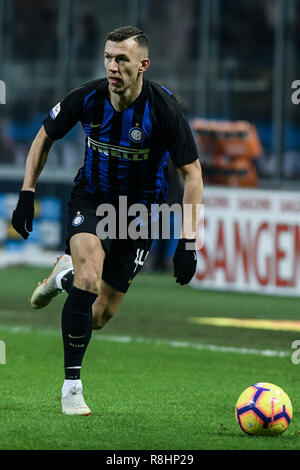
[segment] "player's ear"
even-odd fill
[[[149,68],[150,64],[150,59],[148,58],[142,58],[141,61],[139,69],[139,72],[144,72]]]

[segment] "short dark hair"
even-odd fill
[[[106,40],[108,41],[109,40],[115,42],[120,42],[130,38],[134,38],[134,39],[138,44],[140,47],[144,47],[148,49],[149,51],[149,40],[147,36],[143,31],[136,27],[132,26],[124,26],[126,27],[121,27],[114,30],[106,35]]]

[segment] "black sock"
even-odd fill
[[[73,286],[70,291],[62,312],[62,331],[64,350],[64,356],[65,378],[68,379],[80,378],[80,369],[85,352],[90,340],[92,332],[92,306],[98,295],[96,294],[79,289]]]
[[[70,293],[70,291],[73,286],[74,275],[74,271],[72,270],[66,274],[66,275],[61,278],[61,285],[64,290],[68,293]]]

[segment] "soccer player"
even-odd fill
[[[163,200],[167,184],[165,171],[167,160],[171,158],[183,179],[184,186],[183,207],[190,205],[196,210],[183,214],[183,228],[174,257],[174,274],[177,282],[182,285],[187,284],[194,275],[196,267],[195,236],[195,225],[202,194],[202,175],[196,145],[188,123],[172,93],[164,87],[142,77],[150,65],[148,39],[141,29],[129,26],[117,29],[107,35],[104,53],[104,60],[107,77],[90,82],[72,91],[49,112],[32,144],[26,162],[24,178],[17,206],[13,213],[12,224],[16,231],[26,239],[31,231],[34,217],[34,202],[36,182],[46,162],[50,148],[55,140],[63,138],[79,120],[86,134],[85,159],[75,178],[68,209],[68,235],[66,243],[66,254],[59,257],[49,278],[40,283],[33,293],[31,303],[34,308],[43,308],[58,293],[65,290],[68,294],[62,313],[62,334],[64,349],[65,378],[62,388],[62,412],[69,415],[89,415],[91,411],[84,401],[80,373],[83,358],[91,337],[92,329],[100,329],[113,317],[136,274],[140,271],[151,246],[151,238],[101,239],[97,235],[97,225],[101,218],[96,209],[103,204],[112,204],[118,213],[119,196],[126,196],[129,205],[139,203],[148,208]]]

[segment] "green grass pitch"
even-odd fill
[[[294,450],[300,448],[300,367],[291,362],[292,342],[300,338],[300,332],[276,331],[190,324],[188,318],[192,316],[300,320],[299,299],[196,290],[189,287],[178,287],[173,278],[167,275],[140,274],[135,280],[114,319],[100,332],[94,332],[84,360],[82,374],[85,400],[92,410],[91,417],[70,417],[60,414],[60,393],[63,380],[63,361],[60,328],[60,315],[66,294],[60,294],[46,309],[35,311],[30,308],[29,299],[36,282],[47,276],[49,269],[16,267],[0,270],[0,339],[6,344],[6,364],[0,364],[0,449],[70,449],[137,450],[256,449]],[[261,381],[267,381],[280,385],[290,396],[294,409],[293,420],[286,432],[279,437],[273,438],[246,436],[239,428],[234,417],[234,405],[241,391],[249,385]],[[274,355],[261,355],[262,350],[272,350]]]

